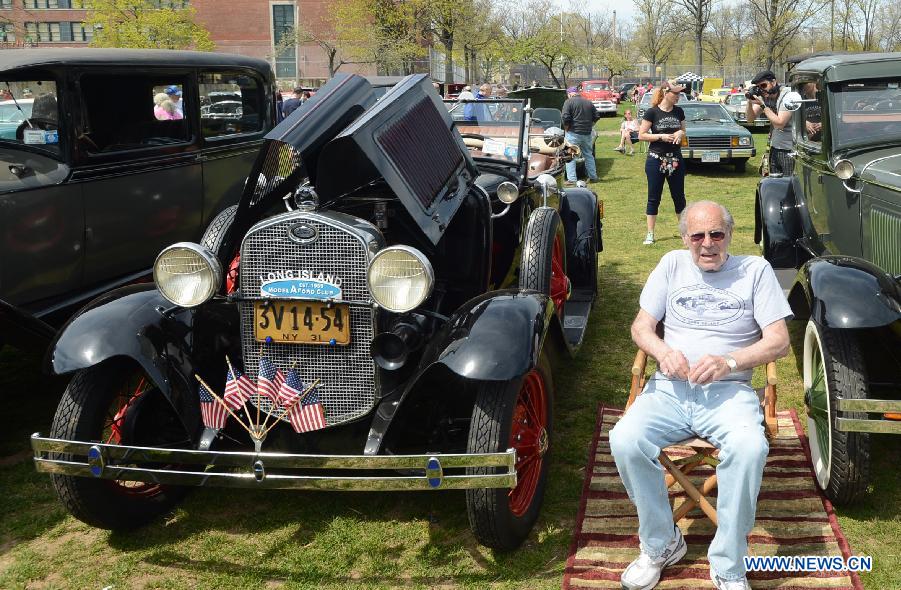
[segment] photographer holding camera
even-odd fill
[[[790,90],[776,83],[776,77],[772,71],[767,70],[759,73],[751,80],[753,84],[745,94],[748,100],[746,108],[746,116],[748,123],[753,123],[756,118],[763,115],[770,121],[771,128],[770,137],[769,164],[770,174],[791,175],[793,168],[793,161],[788,155],[792,148],[792,132],[791,121],[792,113],[784,108],[783,101],[785,94]]]

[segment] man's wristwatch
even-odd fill
[[[733,357],[729,355],[725,355],[724,358],[730,370],[730,374],[736,371],[738,367],[737,361]]]

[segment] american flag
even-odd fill
[[[285,380],[284,374],[274,366],[274,365],[268,358],[261,356],[259,363],[259,371],[257,385],[257,391],[259,395],[270,399],[273,405],[278,405],[278,394],[281,387]]]
[[[225,402],[231,409],[236,410],[242,407],[251,397],[255,393],[256,388],[251,380],[236,369],[230,368],[228,371],[225,386],[225,392],[223,398]]]
[[[202,416],[202,421],[207,428],[218,429],[224,428],[228,417],[227,409],[214,398],[208,389],[202,384],[199,385],[199,393],[200,405]]]
[[[292,369],[288,373],[286,379],[279,392],[279,400],[284,408],[289,408],[288,413],[289,422],[296,433],[302,433],[326,427],[324,409],[315,388],[311,391],[300,401],[296,401],[303,393],[305,388],[297,372]]]

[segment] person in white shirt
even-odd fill
[[[631,109],[624,110],[624,119],[621,124],[621,137],[619,145],[613,150],[630,155],[634,155],[633,143],[638,142],[638,132],[639,128],[638,121],[633,119]],[[628,152],[626,152],[626,144],[628,147]]]

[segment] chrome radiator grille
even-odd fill
[[[245,298],[259,298],[261,284],[260,275],[287,270],[307,270],[335,275],[341,278],[342,299],[350,304],[350,344],[345,346],[281,343],[262,344],[254,338],[254,301],[240,302],[242,347],[246,372],[256,381],[261,350],[284,374],[293,366],[307,385],[320,378],[319,395],[325,409],[327,426],[335,425],[355,418],[368,412],[375,404],[375,366],[370,353],[370,344],[374,336],[374,313],[366,285],[366,273],[368,261],[366,246],[352,229],[338,222],[313,214],[296,213],[283,215],[259,224],[249,231],[242,244],[240,266],[240,289]],[[301,220],[318,230],[318,240],[309,244],[300,244],[288,238],[288,230]],[[253,397],[253,401],[264,411],[271,411],[271,404],[266,397]]]
[[[693,149],[727,149],[731,147],[731,137],[727,136],[721,136],[719,137],[689,137],[688,139],[689,147]]]
[[[873,263],[894,276],[901,274],[901,248],[899,248],[899,236],[901,236],[901,216],[873,208],[870,212],[870,217],[869,221],[870,227],[869,237]]]

